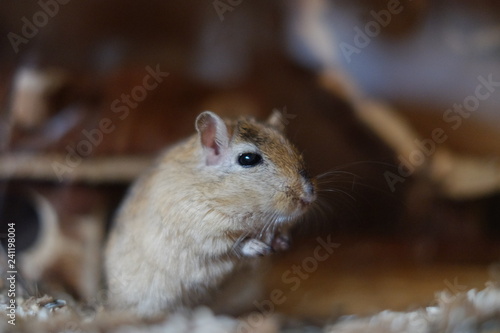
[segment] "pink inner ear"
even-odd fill
[[[206,155],[206,161],[208,165],[213,165],[220,162],[225,151],[228,147],[229,141],[228,134],[226,125],[222,119],[212,112],[206,111],[197,118],[196,126],[200,136],[200,140]]]
[[[211,149],[212,150],[214,155],[219,155],[220,153],[220,148],[216,138],[217,132],[216,126],[215,122],[211,121],[209,121],[202,133],[201,136],[202,145],[207,148]]]

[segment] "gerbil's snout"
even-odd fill
[[[313,203],[316,198],[316,194],[315,183],[314,179],[310,176],[306,169],[305,171],[305,169],[299,171],[300,176],[301,174],[302,182],[303,192],[301,196],[300,197],[300,203],[303,209],[307,207],[312,203]]]

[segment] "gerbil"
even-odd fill
[[[296,149],[283,135],[283,123],[280,112],[275,111],[266,123],[260,123],[251,118],[241,118],[237,120],[224,120],[214,113],[206,110],[196,118],[196,134],[163,153],[155,165],[135,183],[116,216],[105,254],[105,268],[109,290],[110,303],[113,307],[130,310],[144,317],[151,317],[175,310],[210,303],[212,297],[225,279],[233,274],[238,267],[251,260],[288,246],[288,239],[279,231],[290,226],[315,200],[315,182],[307,173],[303,159]]]

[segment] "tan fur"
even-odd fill
[[[280,229],[290,225],[296,217],[300,216],[315,197],[313,181],[308,178],[301,155],[284,137],[278,124],[281,116],[275,112],[267,124],[244,118],[225,122],[213,113],[204,112],[198,117],[196,125],[199,133],[166,151],[159,159],[154,167],[135,184],[118,214],[107,246],[105,263],[111,303],[114,307],[136,311],[143,316],[154,316],[180,308],[210,303],[212,296],[227,277],[231,276],[237,268],[253,261],[255,257],[272,252],[272,244]],[[260,165],[245,168],[237,163],[239,153],[256,152],[262,155],[263,161]],[[211,133],[216,133],[215,143],[220,146],[220,155],[214,155],[210,145]]]

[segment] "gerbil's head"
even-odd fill
[[[316,197],[315,183],[308,173],[301,155],[293,145],[284,137],[282,116],[278,111],[274,111],[271,117],[263,124],[251,118],[242,118],[232,121],[222,119],[213,112],[205,111],[198,116],[196,123],[201,151],[200,170],[203,176],[207,198],[214,209],[227,216],[248,222],[248,226],[258,228],[276,226],[293,220],[304,212],[312,204]]]

